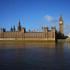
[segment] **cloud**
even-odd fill
[[[43,17],[49,22],[50,22],[54,19],[52,18],[54,17],[47,15]]]
[[[55,19],[54,18],[54,17],[47,15],[43,17],[45,18],[43,19],[45,19],[49,22],[55,23],[59,22]]]

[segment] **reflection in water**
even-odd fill
[[[66,70],[68,68],[70,68],[68,65],[70,65],[70,62],[68,62],[70,57],[70,56],[68,57],[67,58],[67,54],[70,55],[70,52],[67,51],[69,50],[65,48],[69,45],[62,43],[57,44],[53,43],[40,43],[38,44],[31,44],[17,45],[1,45],[0,48],[0,70],[1,70],[2,67],[2,69],[13,70],[11,69],[16,70],[14,69],[21,70],[63,70],[61,69]]]

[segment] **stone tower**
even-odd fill
[[[18,31],[22,31],[21,30],[20,20],[18,23]]]
[[[63,21],[62,16],[60,16],[59,21],[59,31],[62,35],[63,33]]]

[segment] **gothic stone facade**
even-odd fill
[[[41,32],[27,32],[26,33],[25,28],[21,29],[21,31],[13,31],[15,32],[8,31],[4,32],[0,32],[0,40],[55,40],[55,28],[52,27],[51,30],[48,30],[48,27],[44,27],[44,30]]]

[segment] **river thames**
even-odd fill
[[[1,69],[6,70],[70,70],[70,43],[56,43],[58,44],[52,43],[47,43],[49,44],[45,43],[38,43],[40,44],[36,43],[38,44],[34,43],[36,44],[30,44],[16,45],[8,45],[4,44],[0,45],[0,70],[3,70]]]

